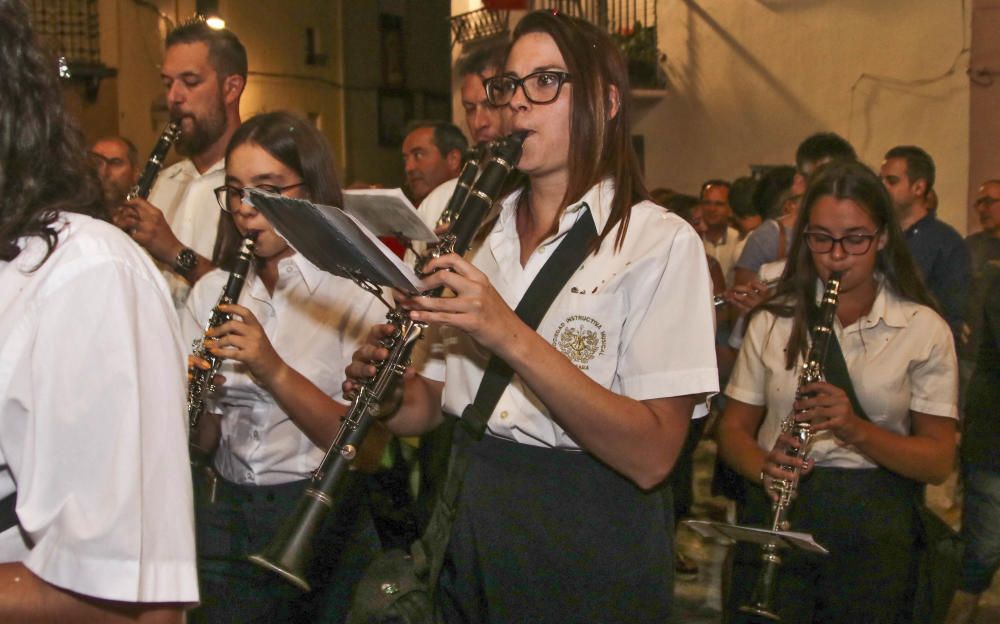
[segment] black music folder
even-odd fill
[[[356,219],[339,208],[317,204],[306,200],[286,197],[256,189],[249,189],[244,200],[264,215],[278,233],[294,249],[321,270],[364,284],[372,284],[414,294],[427,290],[420,278],[370,231]]]

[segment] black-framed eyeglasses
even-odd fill
[[[878,232],[870,234],[850,234],[839,238],[820,232],[804,231],[803,235],[808,248],[815,253],[822,254],[831,253],[835,245],[839,244],[845,253],[851,255],[863,255],[869,251],[873,242],[878,236]]]
[[[225,212],[232,214],[238,212],[240,205],[246,194],[247,189],[226,184],[214,189],[213,192],[221,209]],[[289,190],[300,187],[305,185],[305,181],[281,187],[275,185],[263,184],[251,188],[280,195]]]
[[[546,104],[555,100],[559,95],[563,83],[571,81],[571,74],[562,71],[544,70],[531,73],[521,78],[517,78],[511,75],[494,76],[483,81],[489,103],[494,106],[504,106],[510,103],[518,87],[521,87],[525,97],[530,102],[536,104]]]

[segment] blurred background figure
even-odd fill
[[[101,183],[106,208],[110,217],[136,183],[141,172],[141,165],[136,147],[129,139],[119,136],[112,136],[99,139],[88,150],[89,161],[97,173]]]

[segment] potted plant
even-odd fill
[[[667,57],[660,52],[657,46],[657,35],[656,26],[645,26],[637,20],[632,27],[620,27],[617,33],[612,33],[612,37],[616,41],[623,53],[628,65],[629,78],[632,88],[663,88],[666,84],[666,75],[659,64]]]

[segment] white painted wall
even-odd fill
[[[965,73],[969,55],[959,52],[966,46],[969,14],[961,0],[660,0],[658,8],[660,48],[667,54],[668,89],[662,99],[637,101],[635,132],[645,135],[647,177],[651,186],[666,186],[691,193],[705,178],[746,176],[750,164],[792,163],[797,142],[815,131],[830,130],[849,138],[865,162],[877,168],[886,149],[905,142],[922,146],[934,157],[938,170],[939,217],[966,232],[969,86]]]

